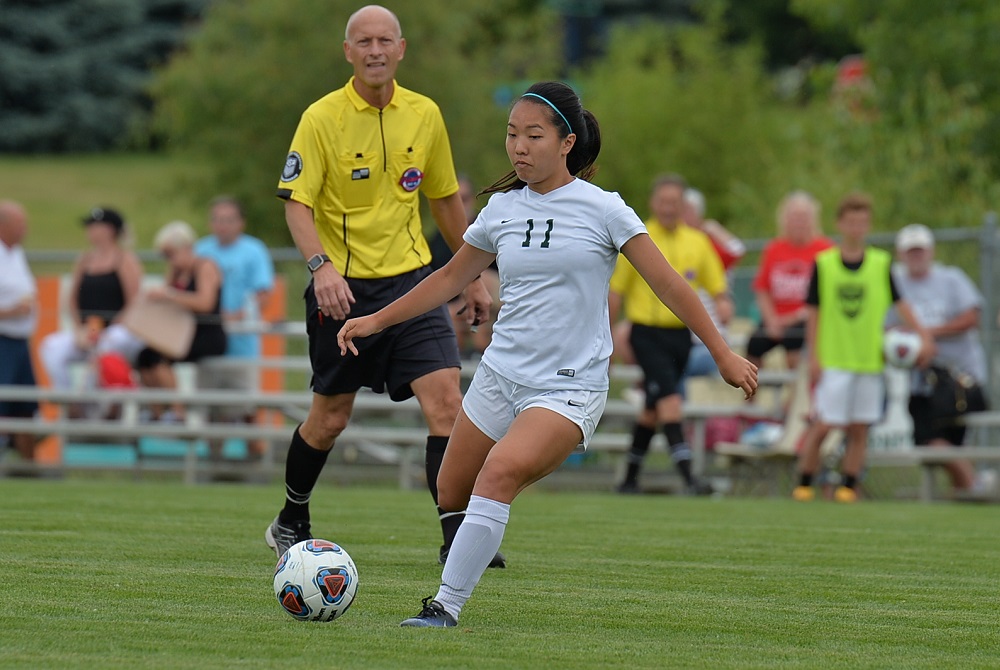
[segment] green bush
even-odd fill
[[[291,0],[281,3],[256,0],[248,2],[216,2],[187,50],[160,73],[153,91],[158,101],[158,130],[170,138],[170,146],[196,164],[183,188],[189,196],[204,201],[220,191],[236,194],[248,204],[250,230],[275,243],[289,243],[281,206],[273,196],[287,150],[302,111],[313,101],[346,83],[352,71],[343,54],[343,33],[348,17],[359,5],[345,0]],[[533,4],[512,0],[466,3],[460,12],[447,0],[429,0],[419,3],[405,3],[396,8],[408,45],[397,75],[400,84],[432,97],[440,106],[448,126],[457,168],[470,174],[477,185],[496,179],[509,167],[502,149],[505,106],[494,101],[504,78],[552,77],[559,67],[554,16]]]

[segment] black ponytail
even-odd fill
[[[547,110],[550,121],[558,130],[560,138],[565,138],[571,133],[576,134],[576,142],[567,157],[567,167],[571,175],[589,181],[597,171],[595,163],[601,148],[601,132],[597,121],[592,113],[584,109],[578,96],[572,88],[562,82],[554,81],[534,83],[515,103],[523,100],[539,104]],[[526,184],[512,171],[482,191],[480,195],[513,190],[523,188]]]

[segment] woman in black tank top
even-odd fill
[[[167,262],[165,286],[151,289],[144,294],[147,299],[169,301],[194,313],[196,318],[195,334],[189,352],[179,361],[194,362],[204,357],[223,355],[226,349],[226,336],[223,327],[220,306],[222,276],[215,263],[211,259],[197,257],[194,252],[195,233],[187,223],[177,221],[164,226],[156,236],[155,245]],[[171,367],[172,362],[155,349],[147,348],[140,352],[137,366],[144,385],[159,388],[176,388],[176,378]],[[177,406],[174,411],[178,418],[183,414],[183,408]]]
[[[73,269],[66,307],[73,329],[50,334],[41,342],[39,353],[53,386],[60,388],[72,387],[70,372],[71,364],[90,360],[109,354],[120,356],[132,364],[143,344],[118,322],[123,312],[139,293],[143,271],[141,262],[135,253],[123,247],[124,221],[118,212],[105,208],[95,208],[83,219],[90,248],[79,256]]]

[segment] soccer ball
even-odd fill
[[[355,599],[358,582],[358,575],[354,562],[346,551],[335,543],[320,539],[310,539],[298,543],[289,548],[277,562],[273,580],[274,591],[280,605],[293,617],[302,621],[330,621],[344,614]]]
[[[897,329],[892,329],[885,334],[883,344],[885,360],[891,365],[902,368],[910,368],[914,366],[919,355],[922,343],[919,335],[914,332]]]

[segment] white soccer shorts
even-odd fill
[[[835,369],[824,369],[813,393],[813,404],[818,419],[827,425],[843,427],[852,424],[864,424],[871,425],[877,423],[882,417],[885,399],[885,387],[883,375],[879,373],[858,373]]]
[[[607,397],[607,391],[565,390],[535,389],[513,382],[499,374],[481,362],[476,371],[469,389],[463,399],[463,409],[472,422],[489,437],[498,442],[506,433],[514,419],[521,411],[533,407],[542,407],[562,415],[579,427],[583,435],[581,446],[584,451],[592,437],[605,408]]]

